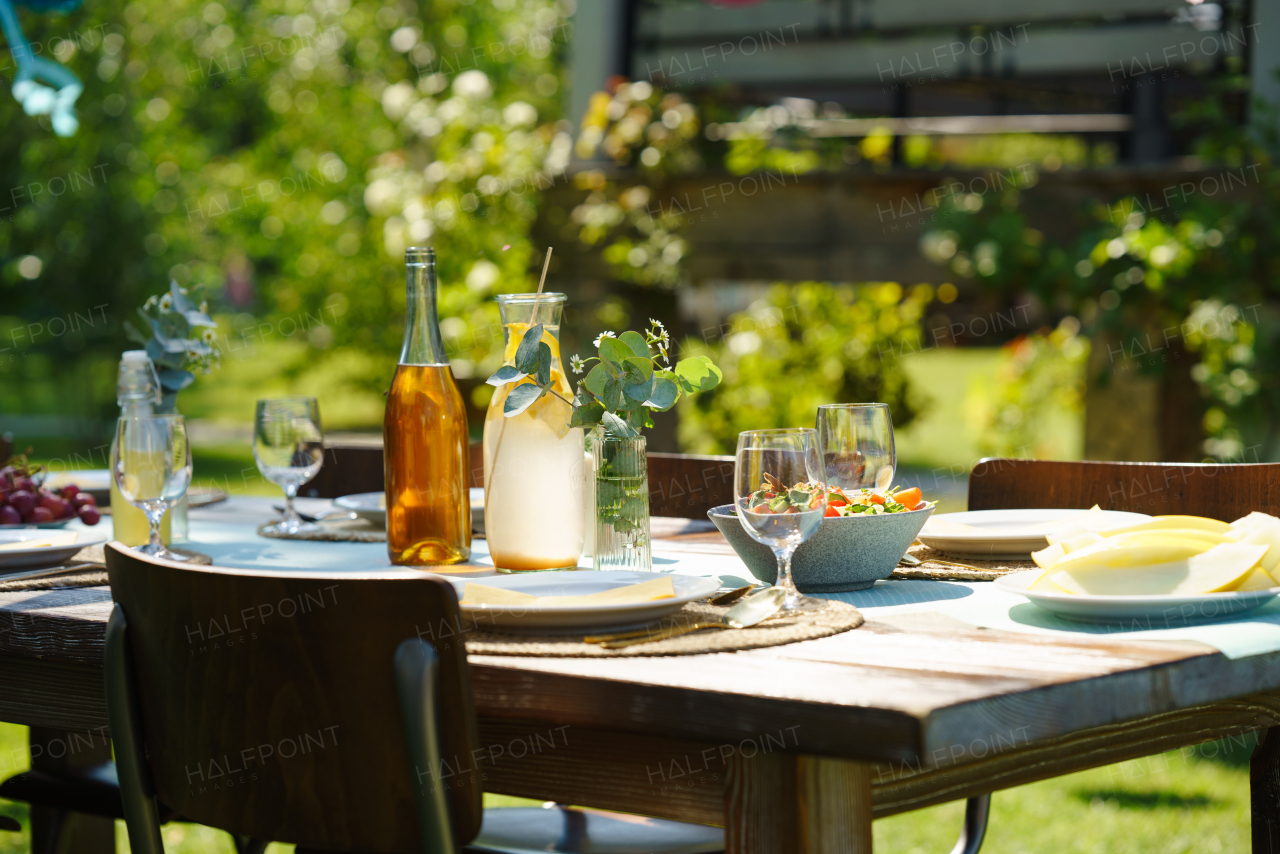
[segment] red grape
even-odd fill
[[[6,466],[0,469],[0,479],[10,480],[18,475],[18,469],[13,466]]]
[[[0,506],[0,525],[16,525],[22,523],[22,516],[11,505]]]
[[[45,506],[40,506],[34,508],[23,520],[29,523],[45,523],[54,521],[54,513]]]
[[[68,484],[59,491],[61,498],[69,500],[74,499],[80,490],[76,484]]]
[[[4,505],[8,503],[8,491],[4,482],[0,480],[0,505]]]
[[[13,479],[14,490],[31,492],[32,493],[36,492],[36,487],[34,483],[29,477],[23,476],[18,476]]]
[[[25,490],[17,490],[10,494],[9,503],[21,516],[25,517],[30,514],[36,505],[36,497],[32,492]]]
[[[77,509],[83,506],[91,506],[96,507],[96,500],[93,495],[85,492],[81,492],[71,499],[71,502]]]
[[[59,514],[62,508],[62,500],[53,494],[41,492],[38,501],[39,506],[43,506],[55,514],[55,518]]]
[[[80,519],[85,525],[92,526],[97,524],[100,520],[100,515],[98,509],[92,505],[82,505],[79,510],[78,514]]]

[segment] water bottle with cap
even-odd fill
[[[153,363],[144,349],[123,352],[119,367],[117,387],[121,418],[149,416],[155,414],[155,406],[161,401],[159,379]],[[145,514],[122,496],[112,476],[110,486],[110,504],[114,539],[130,546],[147,544],[149,538],[150,528]],[[170,514],[166,513],[161,525],[161,538],[167,546],[170,541]],[[117,439],[113,438],[112,446],[113,458]]]

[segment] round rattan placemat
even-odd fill
[[[992,581],[1006,574],[1037,568],[1031,560],[1014,560],[1006,558],[994,560],[985,560],[953,555],[916,543],[909,548],[908,553],[922,562],[919,566],[910,566],[901,562],[890,577],[895,580]]]
[[[264,532],[268,525],[263,525],[256,530],[259,535],[271,538],[320,541],[369,542],[385,542],[387,538],[386,529],[366,519],[339,519],[320,521],[322,530],[293,534],[271,533]]]
[[[562,657],[626,657],[706,654],[775,646],[826,637],[856,628],[864,622],[863,614],[851,605],[833,600],[817,600],[824,603],[821,610],[796,616],[777,616],[748,629],[708,630],[611,651],[584,641],[580,635],[521,635],[475,630],[468,632],[466,643],[467,654]],[[656,625],[655,629],[721,619],[729,607],[714,606],[704,601],[688,604]]]

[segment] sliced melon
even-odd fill
[[[1072,567],[1067,560],[1050,577],[1051,582],[1067,592],[1096,595],[1191,595],[1221,591],[1240,584],[1252,571],[1266,550],[1266,546],[1240,543],[1223,543],[1199,554],[1163,562],[1138,565],[1118,570],[1113,566],[1082,562]],[[1129,552],[1138,549],[1124,549],[1118,551]]]
[[[1110,537],[1139,532],[1177,529],[1182,530],[1199,530],[1219,534],[1223,534],[1231,528],[1227,523],[1205,517],[1173,515],[1155,517],[1150,521],[1123,528],[1113,529],[1101,532],[1104,537]]]
[[[1053,569],[1065,569],[1069,566],[1094,567],[1121,569],[1184,559],[1206,551],[1218,544],[1196,538],[1178,536],[1159,531],[1136,533],[1114,538],[1104,538],[1102,542],[1082,548],[1067,554],[1053,565]]]
[[[1265,527],[1273,525],[1280,524],[1280,518],[1271,515],[1255,511],[1247,515],[1230,523],[1230,528],[1250,528]]]
[[[1237,541],[1244,543],[1268,546],[1268,551],[1261,560],[1260,565],[1263,570],[1273,575],[1280,570],[1280,525],[1261,528],[1243,529],[1242,534]]]
[[[1043,569],[1048,569],[1066,556],[1065,544],[1062,542],[1057,542],[1043,549],[1031,553],[1031,558],[1037,565]]]
[[[1055,563],[1069,553],[1104,542],[1104,538],[1096,532],[1085,532],[1054,541],[1051,537],[1052,545],[1031,555],[1033,560],[1039,566],[1046,569],[1051,567]]]
[[[1279,586],[1272,576],[1259,566],[1255,566],[1248,575],[1244,577],[1238,585],[1226,589],[1242,592],[1269,589]]]

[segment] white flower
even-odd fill
[[[606,338],[615,338],[616,334],[611,331],[604,331],[594,340],[593,345],[598,349],[602,341]]]
[[[202,301],[199,309],[201,313],[208,314],[208,305],[207,301]]]
[[[570,360],[570,364],[571,368],[575,374],[580,374],[584,372],[585,368],[584,360],[578,354],[572,354]]]
[[[159,307],[161,311],[167,311],[171,309],[172,305],[172,294],[166,293],[159,299]]]
[[[206,327],[202,333],[202,340],[207,344],[213,344],[216,340],[216,334],[214,330]]]

